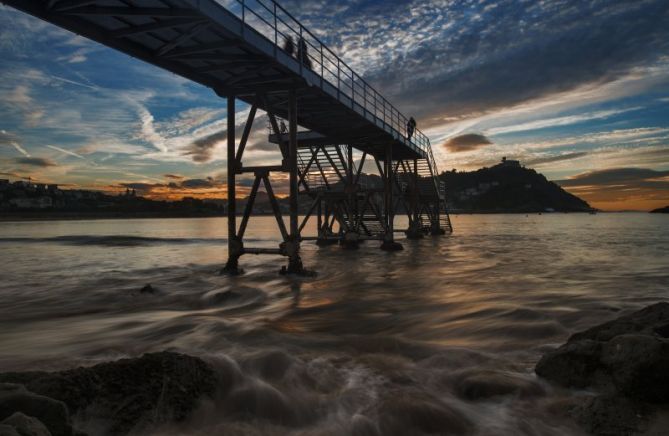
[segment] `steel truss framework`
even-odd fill
[[[382,240],[381,248],[389,251],[403,249],[394,239],[394,221],[396,213],[406,213],[409,225],[404,231],[409,238],[420,238],[427,234],[440,235],[452,231],[443,190],[427,159],[393,159],[391,145],[385,147],[385,153],[380,156],[364,152],[357,162],[353,159],[354,147],[349,145],[331,144],[322,135],[297,131],[298,100],[294,89],[287,92],[288,107],[288,132],[282,133],[278,117],[271,110],[267,111],[270,127],[269,141],[276,143],[282,157],[281,164],[262,166],[243,166],[243,156],[259,106],[269,107],[264,94],[257,95],[250,109],[238,145],[235,136],[235,97],[228,97],[227,137],[228,165],[228,210],[229,258],[223,272],[233,274],[240,274],[239,259],[243,254],[267,254],[282,255],[288,257],[288,265],[282,268],[283,273],[307,274],[300,256],[301,241],[316,240],[319,245],[338,243],[349,248],[357,248],[359,242],[367,240]],[[245,231],[254,212],[254,206],[261,183],[265,188],[282,240],[278,248],[247,247],[244,243]],[[286,228],[280,206],[269,177],[271,172],[284,172],[289,174],[289,227]],[[237,226],[236,193],[236,176],[250,173],[254,176],[252,185],[239,226]],[[379,175],[379,183],[361,183],[366,160],[374,161]],[[317,235],[303,237],[302,233],[310,219],[317,219]],[[308,201],[309,205],[303,217],[299,216],[299,200]]]

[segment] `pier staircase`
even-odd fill
[[[314,195],[320,191],[338,192],[343,193],[345,188],[345,183],[348,172],[341,148],[347,146],[329,145],[302,145],[298,147],[298,173],[302,176],[300,180],[300,193]]]
[[[438,178],[439,174],[431,148],[426,157],[414,160],[402,160],[397,162],[395,168],[395,178],[400,191],[412,213],[409,214],[410,228],[419,229],[422,233],[437,232],[452,233],[452,226],[446,203],[445,183]]]
[[[327,226],[323,233],[332,236],[336,234],[338,238],[355,235],[356,239],[381,239],[387,230],[384,224],[381,209],[383,187],[360,182],[362,165],[355,166],[353,161],[348,159],[351,150],[349,145],[298,145],[298,174],[300,174],[300,195],[309,197],[313,201],[321,201],[327,215],[332,216],[332,224],[327,220],[321,224]],[[332,226],[336,222],[337,227]]]

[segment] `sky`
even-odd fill
[[[430,138],[439,169],[465,171],[496,164],[503,157],[517,159],[597,207],[606,210],[644,210],[669,205],[669,2],[665,0],[530,0],[436,0],[369,0],[307,1],[287,0],[280,2],[407,116],[414,115],[421,130]],[[225,154],[226,102],[209,89],[4,6],[0,7],[0,177],[57,183],[64,187],[118,192],[129,187],[150,198],[225,197]],[[247,165],[279,162],[280,152],[266,143],[267,121],[260,117],[250,140]],[[249,107],[239,102],[240,124]],[[284,179],[278,179],[278,190],[285,189]]]

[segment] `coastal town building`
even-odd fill
[[[9,200],[9,205],[17,208],[26,209],[44,209],[49,208],[53,206],[53,202],[51,198],[52,197],[44,196],[38,197],[25,197],[13,198]]]

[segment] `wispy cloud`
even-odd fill
[[[526,161],[526,165],[531,166],[538,166],[558,162],[571,160],[581,158],[588,155],[590,153],[584,151],[582,152],[575,152],[563,153],[555,155],[543,157],[539,157]]]
[[[490,135],[497,135],[518,132],[536,130],[547,128],[565,126],[595,120],[603,119],[628,112],[641,109],[641,107],[634,107],[632,108],[607,110],[594,112],[577,114],[536,120],[508,126],[487,129],[486,133]]]
[[[49,148],[60,152],[83,160],[86,160],[86,158],[78,153],[55,146],[51,145],[47,145],[45,146]]]
[[[669,171],[657,171],[646,168],[612,168],[603,170],[593,171],[576,175],[564,180],[557,181],[563,186],[605,185],[621,185],[628,184],[632,182],[637,183],[641,182],[662,183],[665,188],[669,190]]]
[[[0,130],[0,145],[8,145],[12,147],[17,151],[26,157],[30,157],[30,154],[21,146],[19,142],[19,138],[15,135],[8,132],[4,130]]]

